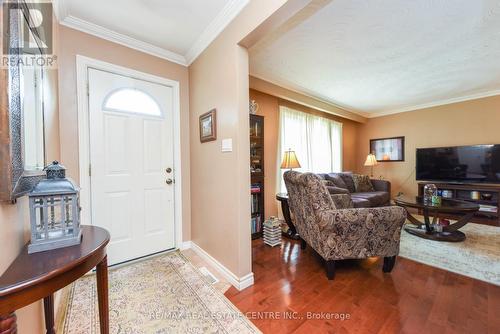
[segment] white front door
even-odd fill
[[[88,72],[89,88],[90,137],[91,209],[92,224],[106,228],[111,233],[111,239],[108,249],[108,263],[112,265],[175,247],[174,218],[174,186],[170,181],[174,179],[173,160],[173,91],[171,87],[90,68]]]

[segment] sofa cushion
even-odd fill
[[[353,202],[353,207],[356,208],[370,208],[371,206],[371,204],[369,200],[362,198],[360,198],[353,196],[351,198]]]
[[[355,187],[355,191],[358,192],[371,192],[375,191],[375,190],[370,180],[370,177],[367,175],[353,174],[352,176]]]
[[[355,191],[355,187],[353,179],[353,174],[349,172],[344,172],[340,173],[337,173],[344,182],[346,185],[346,189],[350,190],[349,191],[349,192],[354,193]]]
[[[336,187],[345,189],[349,189],[348,188],[346,184],[342,178],[336,173],[332,173],[328,174],[325,174],[325,179],[326,179],[333,183]]]
[[[356,208],[356,201],[366,200],[369,201],[370,205],[369,207],[376,207],[385,205],[389,203],[390,197],[389,193],[380,191],[376,191],[374,192],[365,192],[355,193],[351,195],[355,206]]]

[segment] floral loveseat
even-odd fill
[[[349,198],[347,194],[331,195],[322,179],[317,174],[288,171],[283,175],[288,192],[290,209],[295,217],[295,226],[302,239],[302,248],[309,244],[326,262],[327,279],[333,279],[335,272],[335,261],[345,259],[360,259],[375,256],[384,257],[383,272],[390,272],[395,264],[395,259],[399,252],[400,235],[402,226],[406,218],[406,211],[400,207],[361,208],[349,208],[351,203],[345,203],[341,200],[335,200],[331,197]]]

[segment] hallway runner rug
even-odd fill
[[[179,252],[172,252],[110,270],[109,277],[110,333],[201,333],[261,333],[221,292],[214,288],[202,274]],[[95,275],[88,275],[72,284],[67,294],[67,306],[61,322],[60,332],[66,334],[74,334],[78,333],[93,334],[99,333],[99,321]]]

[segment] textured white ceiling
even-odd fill
[[[314,14],[263,46],[258,44],[250,50],[250,71],[252,75],[316,97],[368,116],[411,110],[427,105],[442,104],[452,101],[487,95],[500,94],[500,0],[424,0],[414,1],[392,0],[334,0]]]
[[[185,55],[203,32],[230,1],[229,0],[116,0],[64,0],[68,15],[100,26],[110,30],[176,53],[181,55]]]

